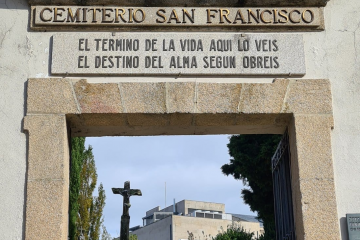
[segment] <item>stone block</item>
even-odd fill
[[[224,41],[218,40],[219,33],[183,33],[177,32],[165,33],[147,32],[137,33],[133,31],[113,31],[114,35],[110,31],[105,32],[69,33],[54,33],[52,44],[52,55],[51,74],[62,76],[70,75],[137,76],[217,76],[221,77],[225,76],[287,76],[291,74],[295,76],[303,76],[306,72],[303,36],[299,34],[254,34],[226,33],[222,33],[221,37]],[[112,39],[112,46],[119,39],[137,39],[136,51],[128,51],[127,56],[133,60],[109,56],[109,50],[114,48],[107,45]],[[258,56],[258,51],[255,43],[264,39],[276,43],[276,50],[266,52],[266,56],[251,58],[247,56]],[[195,55],[191,56],[188,50],[181,51],[183,39],[192,39],[200,46]],[[88,39],[88,50],[86,54],[86,59],[82,61],[79,58],[79,39]],[[157,39],[158,44],[156,53],[146,50],[147,39]],[[246,58],[242,51],[238,51],[238,41],[249,41],[249,47],[246,52]],[[170,39],[173,39],[174,47],[177,51],[175,55],[167,49]],[[221,50],[211,51],[216,41],[217,47],[221,43]],[[207,17],[206,12],[199,9],[198,13],[203,13],[202,23]],[[231,56],[225,55],[221,51],[230,51],[231,48]],[[244,62],[245,66],[239,69],[239,62]],[[238,9],[233,9],[232,13],[235,17]],[[87,62],[87,67],[80,67],[83,62]],[[125,67],[130,60],[132,66]],[[124,49],[118,49],[114,47],[116,51],[124,51]],[[253,67],[256,58],[257,67]],[[95,39],[105,39],[99,42]],[[281,59],[280,64],[276,59]],[[151,67],[146,65],[151,62]]]
[[[121,95],[126,113],[166,113],[166,108],[165,83],[163,82],[156,83],[144,82],[139,83],[119,83],[120,87]]]
[[[229,126],[234,125],[234,124],[236,120],[236,114],[222,114],[218,113],[220,114],[196,114],[195,117],[195,126]]]
[[[193,82],[175,82],[173,83],[168,83],[166,84],[167,92],[167,112],[170,113],[175,113],[173,112],[182,113],[193,113],[195,110],[195,83]]]
[[[194,118],[192,114],[181,114],[175,113],[170,115],[170,123],[169,121],[170,126],[186,126],[184,127],[192,126],[193,124]]]
[[[37,79],[28,79],[27,102],[27,113],[29,114],[34,113],[38,114],[47,113],[80,113],[78,107],[70,80],[57,78],[44,79],[41,78]]]
[[[292,187],[295,218],[297,239],[301,240],[320,239],[339,239],[339,232],[337,220],[337,215],[332,155],[331,146],[331,128],[333,125],[332,115],[295,115],[289,126],[289,135],[291,158]]]
[[[298,171],[298,173],[294,172],[295,176],[298,176],[299,179],[333,179],[334,175],[331,145],[331,128],[333,123],[333,119],[331,115],[294,115],[295,131],[296,151],[291,153],[297,155],[295,156],[297,168],[292,169],[294,171]]]
[[[165,126],[169,124],[169,115],[159,114],[127,114],[127,118],[129,126]]]
[[[127,119],[125,115],[123,114],[82,114],[82,119],[85,126],[125,126],[127,123]]]
[[[332,114],[332,101],[331,88],[329,80],[316,80],[304,79],[302,80],[291,80],[289,86],[289,87],[282,112],[301,114],[301,113],[308,114]]]
[[[26,220],[25,240],[33,240],[56,239],[63,240],[67,239],[68,229],[68,214],[69,184],[68,180],[42,180],[28,181],[27,186]]]
[[[68,137],[66,125],[66,120],[64,115],[31,115],[25,117],[25,124],[24,128],[29,132],[28,169],[28,180],[41,179],[67,179],[69,175],[69,156]]]
[[[118,84],[114,83],[94,84],[88,84],[86,80],[81,80],[73,84],[76,95],[78,101],[80,105],[82,113],[119,113],[123,112],[121,101],[119,88]]]
[[[286,92],[289,82],[289,80],[285,79],[277,79],[271,84],[251,84],[245,83],[242,88],[239,107],[239,112],[246,113],[277,113],[281,112]]]
[[[235,124],[238,125],[265,125],[282,126],[286,127],[289,123],[291,118],[291,114],[239,114],[237,115],[236,116],[236,120]]]
[[[238,107],[240,96],[241,88],[241,84],[227,83],[229,84],[213,83],[197,83],[197,113],[234,113],[238,112]]]
[[[297,220],[303,223],[303,232],[297,232],[297,239],[312,240],[312,239],[323,240],[339,240],[339,227],[337,217],[337,208],[334,184],[334,180],[324,179],[310,179],[308,180],[300,180],[298,184],[292,187],[294,188],[298,188],[301,194],[296,197],[300,198],[295,201],[300,203],[298,210],[297,216]]]

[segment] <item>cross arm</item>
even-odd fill
[[[118,194],[122,195],[122,194],[124,190],[124,188],[112,188],[113,194]]]
[[[131,189],[127,190],[129,189],[119,188],[112,188],[113,194],[116,194],[125,195],[123,194],[127,192],[129,197],[130,196],[134,196],[132,195],[142,196],[142,194],[141,190],[137,189]]]
[[[141,190],[137,189],[131,189],[129,190],[129,194],[130,196],[137,195],[138,196],[142,196],[142,194]]]

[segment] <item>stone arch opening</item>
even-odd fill
[[[284,133],[288,127],[291,153],[292,192],[297,239],[337,239],[339,235],[337,218],[331,145],[331,129],[333,125],[331,92],[329,80],[312,80],[278,79],[270,83],[238,83],[150,82],[90,84],[83,80],[60,78],[28,80],[27,111],[24,127],[29,135],[25,239],[67,239],[68,215],[69,151],[69,132],[73,136],[168,135],[237,134]],[[327,219],[327,224],[319,224],[322,219]]]

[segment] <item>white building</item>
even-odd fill
[[[133,234],[137,235],[139,240],[173,240],[188,239],[190,234],[197,239],[211,239],[219,233],[219,232],[226,231],[227,227],[233,224],[236,226],[243,227],[246,231],[254,233],[254,236],[260,236],[263,232],[263,228],[261,223],[253,216],[225,213],[225,204],[197,201],[183,200],[163,209],[156,207],[146,212],[146,216],[143,218],[144,226],[142,227],[138,226],[131,229]]]

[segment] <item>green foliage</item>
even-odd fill
[[[262,240],[268,240],[275,239],[275,232],[273,190],[271,164],[271,158],[275,152],[277,145],[281,139],[281,135],[235,135],[230,138],[228,146],[230,156],[232,157],[229,164],[226,164],[221,167],[222,171],[225,175],[231,175],[236,179],[242,180],[245,186],[250,186],[247,188],[243,189],[241,193],[245,203],[249,205],[252,211],[258,211],[258,218],[262,220],[264,224],[265,235],[262,238]]]
[[[86,240],[90,240],[90,232],[91,220],[93,205],[93,192],[95,189],[97,182],[97,176],[94,157],[92,153],[92,149],[90,145],[84,152],[84,159],[80,175],[80,188],[78,201],[79,207],[79,213],[80,217],[77,222],[78,230],[82,229]],[[77,237],[81,234],[78,232]]]
[[[133,234],[130,233],[129,238],[129,240],[138,240],[138,239],[137,235]],[[120,237],[116,238],[112,239],[114,240],[120,240]]]
[[[259,237],[257,240],[275,240],[276,239],[275,234],[275,232],[271,233],[274,235],[266,234],[267,235],[264,234],[260,236]]]
[[[130,234],[129,239],[130,240],[138,240],[137,235],[134,234]]]
[[[93,198],[92,207],[91,206],[90,223],[91,224],[90,231],[90,239],[94,240],[98,240],[100,235],[100,226],[102,225],[103,221],[102,215],[103,209],[105,205],[105,200],[106,198],[102,183],[101,182],[98,188],[98,196]]]
[[[83,158],[84,158],[83,154],[85,150],[85,137],[77,137],[71,139],[71,161],[70,166],[71,164],[69,191],[69,240],[76,240],[75,236],[77,231],[76,224],[78,215],[79,207],[78,201],[80,186],[80,174],[82,166]]]
[[[72,143],[70,181],[69,213],[69,240],[77,240],[82,232],[86,240],[99,240],[100,236],[100,228],[103,221],[102,214],[105,203],[106,196],[102,184],[99,185],[97,197],[93,197],[93,193],[96,187],[97,181],[97,176],[94,157],[92,151],[92,147],[90,146],[85,150],[85,138],[72,138],[71,145]]]
[[[105,225],[102,224],[102,229],[101,240],[112,240],[112,238],[110,234],[108,232],[105,226]]]
[[[230,225],[227,229],[226,231],[219,233],[215,236],[216,237],[211,239],[216,240],[252,240],[254,236],[254,233],[250,233],[245,231],[243,227],[238,226],[234,225]]]

